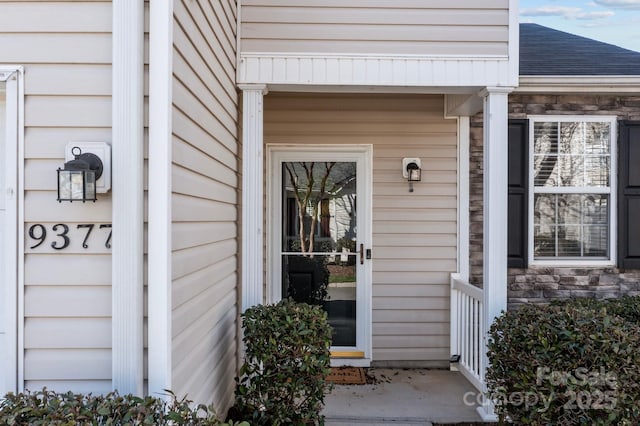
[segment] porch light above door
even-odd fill
[[[413,192],[413,182],[417,182],[421,181],[421,160],[418,158],[403,158],[402,165],[403,163],[403,177],[407,179],[409,183],[409,192]]]
[[[83,202],[90,201],[96,202],[96,181],[102,176],[103,168],[103,164],[100,158],[96,155],[92,153],[82,153],[82,149],[76,146],[71,149],[75,159],[66,162],[63,169],[57,168],[58,180],[58,195],[57,199],[59,202],[66,201],[81,201]]]

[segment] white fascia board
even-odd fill
[[[153,395],[167,395],[163,390],[172,388],[171,300],[172,268],[171,255],[171,233],[172,219],[171,198],[172,184],[171,175],[172,153],[172,102],[173,0],[154,0],[150,5],[149,70],[149,130],[148,251],[148,394]]]
[[[509,57],[502,55],[465,56],[445,55],[432,56],[416,55],[382,55],[317,53],[241,52],[238,68],[238,84],[292,85],[341,86],[434,87],[458,87],[513,86]]]
[[[640,75],[638,76],[521,76],[519,86],[515,89],[514,93],[546,93],[553,94],[570,93],[574,94],[577,93],[592,94],[596,93],[607,94],[637,94],[640,90]]]
[[[480,86],[399,86],[365,85],[321,85],[299,84],[269,84],[269,91],[274,92],[320,93],[344,93],[361,94],[365,93],[372,94],[443,94],[466,95],[476,94],[483,88]],[[245,86],[240,84],[239,88]]]

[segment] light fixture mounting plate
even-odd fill
[[[65,152],[65,162],[75,159],[74,153],[72,152],[74,147],[78,147],[81,151],[81,158],[91,164],[96,160],[89,156],[84,157],[87,154],[91,154],[99,158],[102,163],[102,169],[101,176],[99,176],[96,170],[96,193],[107,193],[111,187],[111,148],[109,144],[105,142],[94,142],[72,141],[66,145]]]
[[[402,161],[402,169],[403,177],[408,180],[409,175],[407,169],[407,165],[411,163],[416,163],[419,169],[421,169],[421,162],[420,158],[403,158]]]

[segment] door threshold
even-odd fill
[[[365,352],[356,350],[330,350],[331,359],[330,360],[330,367],[370,367],[371,362],[371,358],[365,358]]]
[[[365,357],[365,355],[363,351],[348,351],[330,350],[331,359],[336,358],[359,359],[361,359]]]

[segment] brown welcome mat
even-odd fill
[[[363,368],[355,367],[332,367],[330,373],[326,379],[327,381],[335,384],[339,384],[362,385],[366,383],[366,378],[365,373]]]

